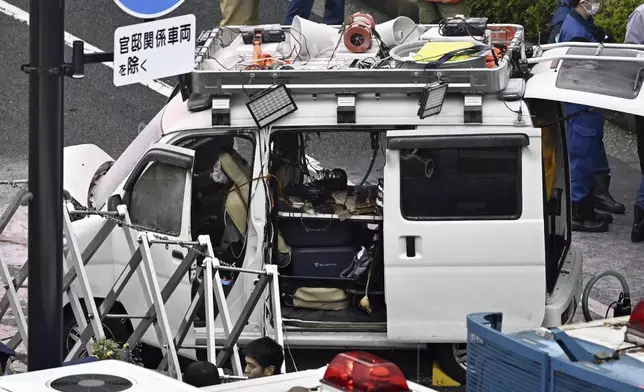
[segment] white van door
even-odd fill
[[[598,44],[568,43],[559,45],[552,49],[545,50],[539,57],[527,60],[535,65],[531,68],[532,77],[527,81],[524,98],[529,99],[540,99],[580,104],[603,109],[644,116],[644,96],[641,92],[644,79],[644,51],[618,47],[621,45],[605,45],[598,54]],[[593,58],[591,59],[580,59],[579,55]],[[577,56],[577,59],[565,59],[572,56]]]
[[[466,316],[470,313],[485,311],[502,312],[504,316],[504,331],[527,329],[541,326],[545,310],[545,263],[541,147],[541,129],[529,127],[492,127],[440,126],[440,136],[436,135],[436,127],[420,127],[413,131],[391,131],[387,133],[387,147],[384,186],[384,259],[388,338],[395,341],[426,342],[464,342],[466,338]]]
[[[194,154],[193,150],[165,144],[154,144],[147,151],[134,168],[125,182],[122,191],[123,203],[127,206],[132,223],[152,233],[171,240],[191,241],[190,216]],[[161,291],[187,253],[187,249],[178,245],[152,244],[151,249],[152,260]],[[187,273],[178,288],[166,303],[166,308],[172,332],[175,334],[189,304],[190,294]],[[134,275],[119,298],[123,303],[129,315],[144,315],[147,309],[143,294],[143,287],[137,275]],[[116,229],[114,242],[115,276],[120,274],[124,266],[130,259],[130,252],[123,232]],[[143,340],[157,342],[154,328],[150,326]],[[138,324],[138,319],[132,319],[134,329]]]

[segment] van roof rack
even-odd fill
[[[198,39],[194,70],[183,78],[188,87],[183,93],[215,96],[223,94],[248,94],[253,91],[263,90],[275,84],[285,84],[294,94],[301,93],[313,94],[320,93],[364,93],[419,92],[430,83],[442,81],[448,84],[450,92],[484,93],[497,93],[506,88],[517,60],[525,59],[524,44],[524,27],[513,24],[488,24],[487,30],[488,35],[485,50],[489,54],[490,45],[507,45],[507,51],[498,58],[498,67],[487,68],[482,50],[474,56],[480,60],[475,64],[456,60],[447,67],[429,67],[401,55],[420,50],[424,41],[412,42],[395,47],[390,54],[374,42],[374,48],[366,53],[352,53],[341,43],[342,35],[338,34],[337,45],[334,38],[335,49],[324,50],[315,57],[301,54],[310,51],[305,37],[291,26],[257,26],[265,29],[276,28],[285,32],[282,43],[264,44],[276,53],[297,53],[292,64],[280,60],[272,69],[259,69],[253,66],[253,45],[248,42],[248,30],[253,31],[256,27],[222,27],[203,32]],[[416,25],[418,36],[439,25]],[[397,55],[393,51],[404,46],[407,51]],[[459,63],[467,64],[461,68],[454,64]],[[340,26],[327,26],[341,30]],[[246,44],[242,41],[246,34]],[[475,47],[481,43],[475,41]],[[304,52],[302,46],[307,46]]]
[[[506,88],[511,78],[519,76],[528,79],[531,75],[528,68],[537,63],[567,60],[574,61],[609,61],[621,63],[643,63],[644,59],[637,51],[644,51],[644,45],[581,43],[576,42],[525,46],[523,26],[514,24],[487,24],[485,47],[474,56],[476,62],[456,61],[432,67],[413,61],[413,56],[427,41],[411,41],[390,49],[377,44],[365,53],[351,53],[342,42],[342,26],[314,25],[337,29],[338,39],[332,41],[334,47],[323,50],[315,56],[301,56],[302,52],[313,52],[315,43],[307,44],[306,37],[291,26],[270,25],[221,27],[202,32],[197,41],[194,71],[180,77],[179,89],[185,102],[191,96],[210,97],[249,94],[283,83],[294,94],[304,94],[419,93],[433,82],[442,81],[448,85],[448,91],[454,93],[479,94],[499,93]],[[293,63],[277,59],[277,66],[260,68],[254,66],[253,46],[248,34],[265,30],[273,34],[277,31],[283,37],[264,45],[269,46],[269,50],[286,58],[296,53]],[[498,66],[488,68],[485,58],[491,46],[504,46],[508,49],[497,58]],[[416,37],[431,36],[432,29],[440,29],[439,25],[418,25],[413,32]],[[480,38],[471,37],[476,46],[482,43]],[[459,37],[462,42],[470,37]],[[586,49],[585,53],[578,53],[580,49]],[[570,48],[562,53],[561,48]]]

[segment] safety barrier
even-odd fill
[[[272,305],[275,339],[280,345],[284,346],[280,302],[277,266],[267,264],[263,270],[254,270],[224,265],[215,257],[209,236],[199,236],[196,242],[183,242],[154,233],[132,224],[126,205],[120,205],[113,211],[95,211],[73,204],[70,196],[66,193],[63,209],[63,227],[66,244],[63,288],[81,332],[79,338],[64,360],[75,360],[82,352],[83,347],[92,354],[92,341],[106,337],[101,323],[105,318],[141,319],[126,343],[132,348],[139,343],[152,324],[164,356],[157,370],[167,370],[170,376],[182,380],[177,352],[182,348],[205,348],[208,360],[220,367],[230,359],[234,375],[240,378],[243,374],[237,342],[252,313],[264,292],[268,287]],[[130,253],[130,258],[105,298],[96,306],[85,267],[96,252],[117,226],[123,229]],[[11,339],[8,346],[15,350],[21,343],[28,344],[27,323],[16,292],[23,286],[28,274],[28,260],[24,263],[20,270],[12,277],[5,262],[0,258],[0,277],[7,292],[0,301],[0,321],[10,307],[16,317],[18,331]],[[196,294],[187,310],[175,336],[172,335],[165,305],[184,277],[201,255],[202,259],[197,266],[197,276],[203,273],[203,278]],[[231,319],[220,276],[219,271],[227,271],[253,274],[260,276],[235,325]],[[161,290],[151,254],[151,246],[173,244],[189,249],[187,254]],[[109,313],[135,272],[142,285],[147,311],[144,315],[110,314]],[[104,218],[105,222],[82,252],[72,227],[71,216],[95,215]],[[31,195],[24,185],[26,181],[0,181],[0,185],[10,185],[18,190],[0,219],[0,235],[21,205],[27,205]],[[205,304],[206,346],[183,346],[184,340],[197,315],[198,309]],[[226,339],[222,350],[217,354],[215,348],[215,300]],[[80,297],[71,286],[76,282],[80,292]],[[87,315],[81,305],[81,298],[86,306]]]

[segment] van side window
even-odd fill
[[[182,215],[184,199],[186,178],[187,173],[185,169],[176,166],[155,162],[148,167],[137,181],[132,191],[129,208],[129,212],[133,224],[148,228],[152,231],[159,230],[179,235],[181,231]]]
[[[521,149],[514,147],[481,148],[417,149],[404,149],[400,151],[401,211],[404,218],[410,220],[510,219],[518,219],[521,213]]]

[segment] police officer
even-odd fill
[[[630,239],[634,242],[640,242],[644,241],[644,117],[636,116],[636,128],[638,143],[638,152],[641,171],[643,175],[636,198],[636,203],[634,209],[634,218],[633,227]],[[630,15],[625,38],[625,44],[644,44],[644,4],[642,4]]]
[[[603,144],[604,124],[604,118],[601,112],[593,110],[580,115],[573,114],[592,108],[577,104],[564,103],[564,112],[566,116],[575,115],[567,121],[567,133],[571,173],[572,231],[599,232],[608,232],[608,224],[612,222],[613,218],[610,214],[595,211],[595,197],[593,190],[596,172],[609,173],[608,164]],[[569,5],[573,7],[563,21],[557,40],[559,42],[606,42],[609,38],[605,32],[593,23],[592,17],[598,13],[600,8],[600,0],[570,0]]]
[[[446,18],[452,18],[458,15],[462,15],[466,16],[469,11],[465,0],[416,0],[419,8],[419,22],[422,24],[435,24]]]
[[[314,3],[314,0],[291,0],[282,24],[285,25],[291,25],[294,17],[298,16],[302,18],[309,19],[311,14]],[[345,5],[345,0],[326,0],[325,4],[324,23],[328,25],[342,25],[344,21]]]
[[[566,17],[574,7],[571,4],[572,0],[560,0],[556,10],[551,21],[551,30],[549,36],[548,43],[550,44],[556,42],[556,38],[561,30],[561,27]]]
[[[596,168],[593,187],[594,203],[595,210],[596,209],[616,214],[624,214],[626,209],[624,205],[616,201],[609,192],[610,184],[610,171],[603,141],[598,157],[598,163]],[[575,9],[579,2],[572,0],[561,0],[551,22],[551,30],[548,43],[553,43],[558,42],[561,29],[564,21],[570,12]],[[593,24],[593,15],[589,14],[586,20],[598,37],[598,41],[605,42],[614,42],[614,38],[604,32]],[[597,9],[599,9],[599,2],[596,1]],[[610,222],[613,219],[608,218]]]

